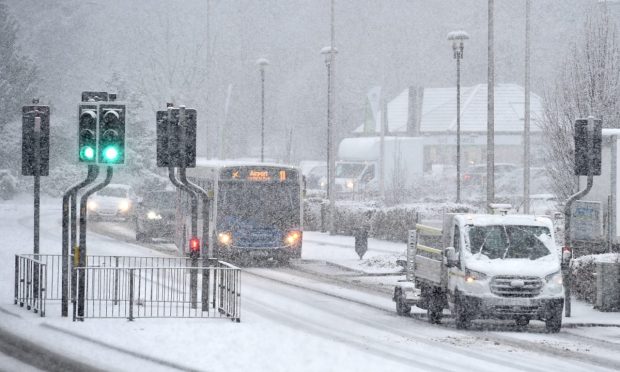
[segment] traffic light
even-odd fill
[[[190,257],[194,258],[198,258],[200,254],[200,242],[199,238],[195,237],[192,237],[189,242],[190,252]]]
[[[79,109],[78,145],[78,161],[85,163],[96,163],[97,147],[97,122],[98,116],[97,109],[97,105],[89,104],[80,104]]]
[[[196,166],[196,138],[197,116],[197,111],[194,109],[186,109],[185,112],[185,139],[184,137],[185,146],[182,157],[183,166],[188,168],[192,168]]]
[[[165,111],[157,111],[156,116],[157,148],[157,167],[195,167],[196,161],[196,145],[197,111],[194,109],[185,109],[185,120],[182,122],[180,115],[181,111],[179,108],[170,108]],[[184,123],[184,127],[180,126]]]
[[[39,176],[48,176],[49,172],[49,115],[50,111],[49,106],[31,105],[22,107],[22,175],[27,176],[35,175],[36,162],[35,151],[37,135],[38,131],[39,147]]]
[[[169,149],[168,142],[169,144],[168,123],[168,111],[157,111],[156,116],[156,132],[157,138],[156,143],[157,165],[159,167],[167,167],[171,166],[170,163]]]
[[[589,145],[588,119],[577,119],[575,122],[575,133],[574,137],[575,157],[574,174],[578,176],[588,176],[588,169],[590,166],[588,161]],[[592,175],[601,175],[602,136],[602,121],[599,119],[593,119],[592,140]]]
[[[99,106],[98,155],[98,163],[111,165],[114,164],[124,164],[125,154],[125,116],[126,110],[123,104],[102,103]]]

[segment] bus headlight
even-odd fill
[[[218,233],[218,240],[221,245],[230,246],[232,243],[232,233],[227,231],[228,232],[222,232]]]
[[[123,200],[118,203],[118,208],[121,212],[125,212],[129,210],[130,206],[130,204],[128,200]]]
[[[297,230],[291,230],[286,234],[285,239],[285,243],[290,246],[292,246],[298,244],[301,240],[302,235],[301,231]]]
[[[154,211],[149,211],[147,214],[147,219],[152,220],[158,220],[162,219],[162,216]]]

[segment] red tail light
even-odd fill
[[[195,237],[194,237],[190,239],[189,243],[190,251],[193,252],[199,252],[200,250],[200,242],[199,238]]]
[[[463,175],[463,180],[466,181],[470,180],[471,179],[471,175],[467,174]]]

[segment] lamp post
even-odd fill
[[[456,93],[457,93],[456,99],[457,111],[456,115],[457,131],[457,158],[456,162],[457,178],[456,188],[457,188],[456,202],[459,203],[461,200],[461,142],[460,119],[460,61],[463,57],[464,44],[464,40],[470,39],[468,35],[465,31],[453,31],[448,34],[447,39],[452,42],[454,57],[456,61],[457,75]]]
[[[335,175],[335,163],[333,153],[333,113],[334,105],[333,82],[333,64],[337,50],[331,46],[327,46],[322,49],[320,53],[324,55],[327,69],[327,83],[328,87],[327,94],[327,159],[327,198],[329,201],[328,224],[330,232],[333,232],[333,223],[334,195],[333,190]]]
[[[265,68],[269,63],[268,59],[263,58],[259,58],[255,63],[260,67],[261,81],[261,162],[264,162],[264,128],[265,106]]]

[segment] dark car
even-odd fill
[[[463,188],[473,191],[484,191],[486,188],[486,164],[481,164],[477,165],[474,165],[468,168],[463,172],[462,183]],[[512,178],[519,173],[523,169],[514,164],[508,163],[495,163],[495,173],[494,171],[496,188],[504,183],[512,182]]]
[[[144,241],[155,238],[173,239],[175,225],[175,209],[176,191],[153,191],[145,194],[136,206],[135,217],[136,241]]]

